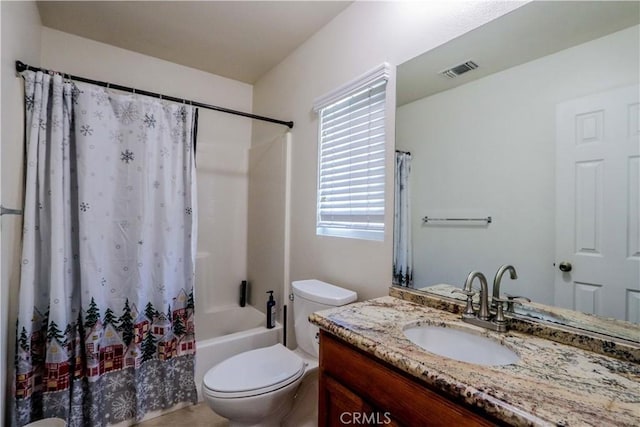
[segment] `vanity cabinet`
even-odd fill
[[[497,423],[429,389],[427,385],[412,377],[376,359],[347,343],[326,332],[321,330],[320,342],[319,416],[318,427],[354,425],[412,426],[493,426]]]

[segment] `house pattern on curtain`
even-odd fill
[[[95,382],[101,375],[128,368],[138,368],[145,362],[155,359],[165,361],[181,356],[195,354],[193,293],[182,290],[165,313],[157,311],[150,301],[141,312],[127,300],[118,317],[110,308],[106,308],[103,319],[93,298],[83,319],[79,317],[76,322],[66,325],[63,332],[54,321],[48,322],[48,313],[42,314],[38,309],[34,308],[32,332],[29,337],[24,326],[18,335],[16,364],[17,368],[16,397],[27,398],[40,392],[53,392],[68,389],[71,380],[85,378]],[[86,363],[81,359],[82,350],[86,357]]]

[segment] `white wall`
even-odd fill
[[[386,61],[393,66],[464,33],[521,5],[515,2],[355,2],[308,40],[254,85],[254,113],[272,116],[294,121],[292,152],[291,226],[291,280],[317,278],[358,291],[360,300],[387,294],[391,281],[392,232],[392,156],[388,155],[387,168],[385,238],[383,242],[316,236],[317,116],[311,111],[313,100]],[[388,122],[387,133],[387,152],[392,154],[394,145],[395,83],[394,74],[388,86],[387,107]],[[254,122],[252,144],[260,144],[273,139],[282,132],[280,127]],[[250,234],[249,245],[254,241]]]
[[[0,149],[1,155],[1,205],[10,208],[21,208],[22,202],[23,180],[23,88],[22,79],[16,77],[14,62],[20,60],[36,65],[40,64],[40,39],[41,23],[35,2],[11,2],[1,1],[0,5],[1,25],[1,117],[0,121],[1,137]],[[13,356],[15,337],[15,324],[19,274],[20,242],[22,227],[22,217],[13,215],[2,216],[1,222],[0,331],[0,423],[4,424],[8,401],[11,391],[10,380],[13,369]]]
[[[565,50],[403,106],[397,110],[397,147],[412,152],[412,229],[414,253],[414,278],[416,288],[443,282],[461,286],[470,270],[481,270],[491,279],[501,264],[510,263],[517,268],[519,280],[503,280],[503,291],[527,296],[538,302],[553,304],[555,233],[555,108],[557,103],[613,88],[637,83],[639,76],[638,26]],[[494,223],[486,227],[423,226],[421,218],[425,216],[493,216]]]

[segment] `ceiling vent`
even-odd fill
[[[458,76],[474,69],[478,68],[477,64],[470,60],[462,64],[452,67],[441,72],[444,75],[450,78],[454,78]]]

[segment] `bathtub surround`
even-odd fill
[[[193,373],[195,346],[193,293],[196,235],[196,215],[194,145],[196,110],[192,107],[133,94],[121,94],[94,85],[64,80],[59,74],[24,71],[27,142],[27,171],[19,316],[17,329],[15,402],[13,424],[20,426],[44,417],[61,417],[71,426],[134,422],[147,412],[169,408],[179,403],[197,401]]]
[[[247,250],[247,274],[250,284],[249,303],[266,314],[266,292],[273,289],[275,299],[278,303],[277,310],[279,314],[283,306],[288,300],[288,262],[289,222],[287,218],[290,212],[287,185],[290,176],[288,172],[292,142],[291,131],[276,137],[267,143],[252,146],[249,151],[248,219],[247,230],[249,236]],[[275,320],[281,320],[282,316],[278,315]]]

